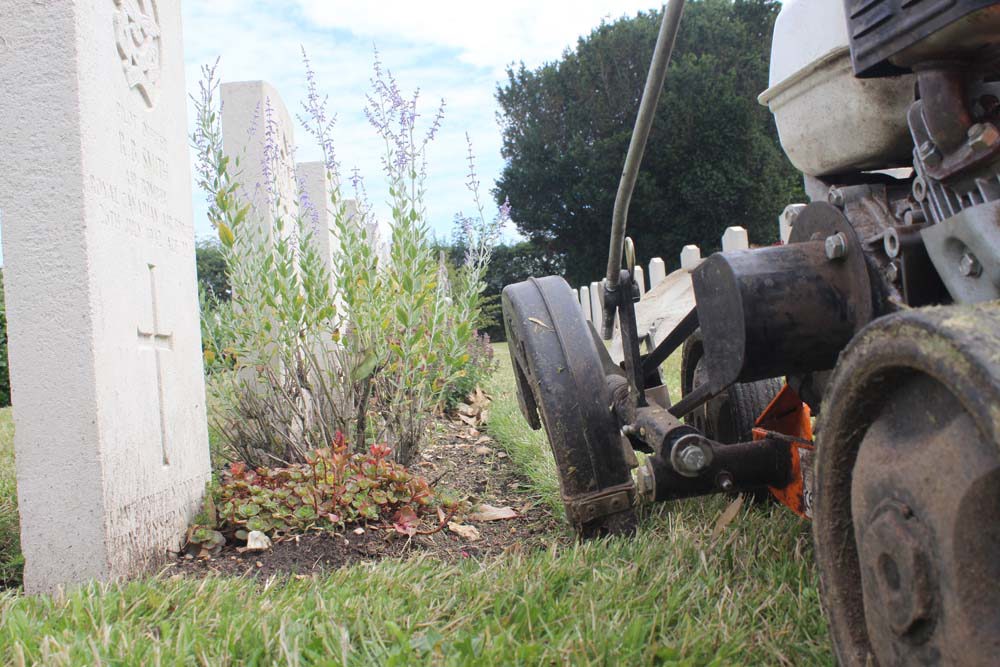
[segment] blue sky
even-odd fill
[[[597,0],[509,0],[505,3],[444,0],[433,2],[314,0],[188,0],[183,3],[186,72],[189,91],[196,91],[202,65],[221,57],[219,72],[223,81],[264,79],[276,87],[293,116],[304,96],[305,82],[300,46],[308,51],[320,85],[338,119],[334,135],[345,178],[355,165],[362,171],[377,216],[385,221],[385,193],[380,168],[381,143],[362,115],[373,61],[373,45],[378,47],[384,65],[393,72],[405,92],[420,88],[424,121],[429,123],[441,98],[446,101],[446,115],[441,131],[429,150],[428,212],[435,234],[450,238],[453,217],[458,211],[473,212],[472,196],[466,189],[466,131],[472,140],[488,216],[496,212],[489,193],[502,168],[500,132],[496,117],[495,89],[508,64],[523,61],[530,69],[559,58],[564,50],[602,21],[660,6],[657,2]],[[214,234],[206,219],[202,194],[194,192],[196,234],[200,237]],[[319,151],[296,126],[297,159],[303,161],[319,159]]]

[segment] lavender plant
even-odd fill
[[[229,309],[211,308],[203,328],[212,335],[205,342],[213,362],[223,362],[233,371],[208,375],[212,424],[236,457],[254,465],[301,462],[306,452],[326,445],[347,423],[343,397],[316,369],[339,366],[337,341],[342,320],[332,298],[329,273],[316,249],[308,215],[309,207],[300,201],[292,202],[277,184],[289,176],[278,172],[283,168],[273,112],[268,102],[260,112],[259,139],[263,144],[262,182],[252,188],[263,197],[247,197],[238,158],[231,160],[223,151],[217,99],[218,81],[214,65],[203,69],[204,78],[195,101],[197,123],[192,139],[198,157],[198,183],[208,196],[209,216],[219,233],[233,295]],[[220,350],[219,340],[227,341]]]
[[[260,212],[239,201],[244,191],[238,162],[231,165],[223,152],[216,101],[215,67],[207,68],[196,104],[199,120],[193,139],[199,158],[199,183],[209,196],[209,215],[223,242],[233,295],[227,328],[235,371],[212,375],[211,385],[219,407],[213,423],[239,458],[254,464],[266,458],[284,463],[300,462],[307,450],[325,446],[336,431],[351,433],[357,448],[385,436],[400,463],[408,463],[424,442],[428,418],[441,407],[443,397],[466,376],[485,270],[507,209],[489,221],[483,213],[470,145],[470,180],[478,215],[468,219],[471,243],[462,266],[451,283],[433,249],[426,212],[427,147],[439,130],[444,112],[443,101],[426,129],[417,129],[419,92],[404,96],[392,74],[383,67],[376,53],[371,95],[367,96],[366,116],[384,142],[383,170],[389,186],[390,236],[387,253],[380,259],[374,243],[375,220],[357,169],[350,178],[358,205],[354,206],[342,195],[340,171],[332,136],[336,118],[327,112],[327,98],[319,93],[314,72],[304,52],[308,92],[298,120],[321,149],[330,187],[333,230],[339,250],[329,273],[314,247],[315,221],[315,204],[299,196],[293,207],[275,185],[280,164],[268,105],[263,109],[264,183],[255,185],[268,209]],[[260,224],[261,219],[274,219],[273,229]]]

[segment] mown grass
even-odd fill
[[[12,409],[9,407],[0,409],[0,587],[20,585],[23,562],[20,549],[19,522],[17,508],[14,462]]]
[[[263,582],[221,578],[190,580],[163,576],[122,585],[92,585],[56,597],[26,597],[13,590],[0,594],[0,664],[204,664],[454,665],[779,664],[832,664],[819,601],[807,527],[779,508],[745,510],[721,535],[713,537],[713,524],[726,501],[713,499],[667,506],[644,514],[638,537],[567,546],[556,539],[548,551],[452,564],[421,557],[359,565],[318,577]],[[558,507],[558,485],[545,441],[518,417],[505,348],[497,346],[501,365],[489,388],[494,397],[489,428],[546,501]]]

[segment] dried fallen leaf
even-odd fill
[[[474,526],[461,524],[457,522],[451,521],[447,523],[449,530],[455,533],[464,539],[471,541],[475,541],[480,539],[480,535],[478,529]]]
[[[519,516],[511,506],[497,507],[487,504],[482,504],[477,507],[475,512],[469,518],[474,521],[491,521],[513,519]]]
[[[458,416],[461,421],[470,426],[476,426],[478,423],[478,419],[475,417],[467,416],[459,413]]]
[[[458,414],[463,415],[470,417],[474,417],[479,414],[481,408],[465,403],[459,403],[456,409]]]
[[[358,527],[353,530],[353,533],[357,535],[363,535],[365,532],[364,528]]]
[[[735,500],[731,502],[718,518],[714,527],[712,535],[712,540],[717,539],[734,520],[738,515],[742,507],[744,501],[744,497],[741,493]]]
[[[493,450],[488,447],[482,446],[477,446],[474,450],[475,454],[482,456],[486,456],[492,454]]]
[[[529,317],[528,320],[551,331],[552,327],[547,324],[539,319],[533,317]]]

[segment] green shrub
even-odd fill
[[[323,151],[331,193],[330,207],[338,249],[331,273],[316,251],[312,229],[294,202],[282,201],[277,185],[277,153],[269,103],[262,112],[265,169],[273,181],[265,184],[274,230],[262,230],[257,213],[237,199],[241,165],[223,155],[214,68],[205,67],[193,139],[199,158],[199,183],[209,197],[209,216],[218,231],[232,293],[230,306],[222,307],[217,300],[204,310],[212,320],[203,323],[207,365],[227,371],[209,375],[213,425],[236,458],[252,465],[303,463],[307,452],[328,446],[336,432],[350,433],[358,451],[364,451],[367,442],[387,440],[401,463],[410,462],[426,437],[428,419],[469,374],[470,348],[480,310],[484,275],[505,210],[488,222],[482,211],[470,148],[470,182],[479,216],[467,222],[471,240],[464,261],[451,279],[438,259],[429,232],[425,206],[426,148],[440,125],[444,104],[425,133],[416,132],[417,96],[404,96],[376,57],[372,92],[365,112],[386,145],[383,160],[390,193],[391,233],[386,258],[378,257],[369,230],[375,225],[359,174],[351,178],[361,207],[351,215],[342,194],[328,116],[307,60],[308,95],[301,121]]]

